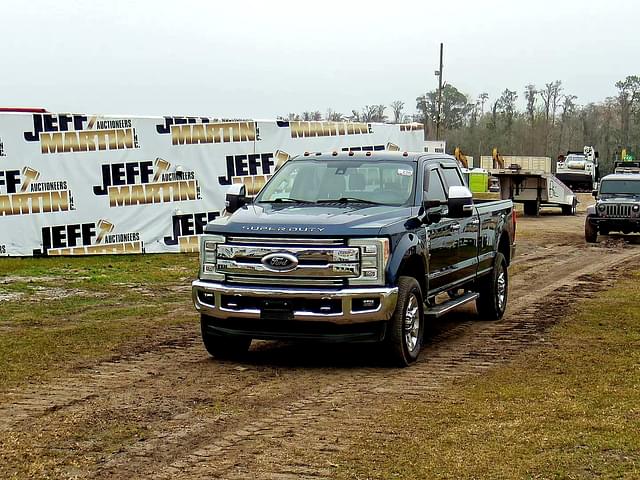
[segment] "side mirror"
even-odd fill
[[[225,208],[228,213],[233,213],[246,204],[247,204],[246,189],[244,184],[232,184],[226,194],[225,204]]]
[[[592,192],[592,196],[596,198],[597,198],[598,195],[598,191],[597,190],[593,190]]]
[[[448,209],[448,216],[452,218],[463,218],[472,216],[474,210],[473,207],[473,200],[471,191],[467,187],[461,186],[452,186],[449,188]]]

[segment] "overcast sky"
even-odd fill
[[[640,74],[640,2],[631,0],[445,1],[298,1],[132,0],[86,1],[2,0],[0,41],[0,106],[38,106],[54,111],[148,115],[187,114],[233,117],[272,118],[292,112],[333,109],[346,114],[365,105],[404,100],[407,113],[415,112],[415,97],[436,87],[439,43],[445,43],[444,79],[472,97],[486,91],[492,100],[505,88],[516,90],[522,103],[524,86],[530,82],[539,86],[557,79],[583,104],[616,94],[614,83],[628,75]]]

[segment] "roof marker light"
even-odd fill
[[[403,156],[406,157],[408,156],[408,152],[404,151],[406,152],[403,152]]]
[[[333,156],[337,156],[338,154],[338,152],[337,151],[333,151],[332,154]]]
[[[355,152],[353,150],[349,150],[348,155],[350,156],[354,156]]]
[[[372,152],[371,151],[367,151],[365,155],[367,156],[371,156]]]
[[[304,156],[309,156],[310,154],[310,152],[306,151],[304,152]]]

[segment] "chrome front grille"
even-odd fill
[[[345,285],[347,279],[360,277],[361,271],[361,252],[359,247],[348,247],[343,239],[251,237],[228,237],[225,244],[218,244],[216,254],[216,271],[226,275],[226,281],[231,283],[263,285],[267,284],[280,285],[341,287]],[[294,262],[282,267],[269,262],[269,258],[281,254]]]
[[[605,211],[605,215],[609,217],[622,217],[626,218],[631,216],[632,206],[631,204],[605,204],[606,208]]]
[[[266,255],[273,253],[284,252],[293,254],[301,261],[326,262],[357,262],[359,259],[359,249],[351,247],[338,248],[332,247],[302,247],[298,246],[294,247],[270,246],[236,245],[225,245],[217,246],[217,253],[218,257],[231,260],[246,261],[259,260]]]

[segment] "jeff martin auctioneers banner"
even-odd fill
[[[0,256],[70,255],[124,253],[192,252],[198,250],[198,236],[207,222],[223,211],[226,191],[232,183],[245,183],[249,195],[255,194],[280,165],[292,157],[307,151],[360,150],[392,150],[421,151],[424,143],[422,125],[333,122],[232,120],[201,117],[124,117],[78,114],[32,113],[0,113]]]

